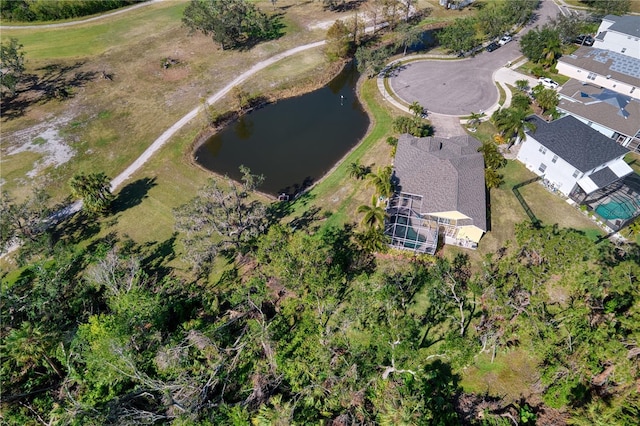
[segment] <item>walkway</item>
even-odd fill
[[[24,25],[6,26],[4,25],[0,26],[0,30],[15,29],[19,30],[22,29],[31,29],[54,28],[66,27],[83,24],[110,17],[127,12],[156,3],[166,0],[149,0],[149,1],[107,13],[89,18],[73,21],[60,23],[37,25]]]

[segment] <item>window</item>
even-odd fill
[[[573,174],[573,177],[576,178],[577,178],[580,173],[579,170],[576,169]]]
[[[540,152],[544,155],[544,153],[545,155],[547,151],[546,147],[542,146],[540,146],[539,151]]]
[[[558,155],[554,155],[552,159],[552,163],[556,163],[557,159],[558,159]]]
[[[541,163],[538,169],[540,172],[544,173],[546,169],[547,166],[543,163]]]
[[[591,72],[589,73],[587,78],[592,80],[596,80],[595,79],[597,75],[596,73]]]

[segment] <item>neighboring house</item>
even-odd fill
[[[625,55],[636,59],[640,59],[640,16],[625,15],[625,16],[608,15],[603,18],[597,33],[593,47],[607,50]]]
[[[474,249],[487,229],[486,217],[486,191],[484,177],[484,157],[477,149],[482,145],[479,141],[469,136],[446,138],[431,137],[419,138],[404,134],[399,139],[395,156],[393,180],[397,191],[389,201],[387,208],[388,218],[384,231],[392,240],[391,245],[398,248],[433,254],[436,250],[439,238],[446,244],[453,244]]]
[[[559,73],[581,82],[608,89],[640,100],[640,59],[612,51],[582,46],[572,54],[563,56],[558,60],[557,69]],[[640,51],[640,42],[636,41],[637,47]]]
[[[632,168],[623,160],[628,150],[572,116],[566,116],[551,122],[547,122],[534,115],[531,119],[536,128],[534,131],[529,131],[519,150],[517,157],[526,167],[538,175],[543,177],[560,192],[566,196],[588,195],[612,184],[633,172]],[[573,201],[581,202],[584,200],[579,198]]]
[[[606,89],[589,84],[585,84],[572,79],[564,85],[559,93],[559,103],[557,108],[560,113],[571,115],[606,136],[614,140],[631,151],[640,152],[640,100]]]

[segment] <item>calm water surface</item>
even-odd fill
[[[302,96],[281,101],[258,110],[229,125],[214,135],[196,150],[195,158],[198,163],[211,171],[237,179],[241,177],[239,165],[248,166],[254,174],[263,174],[266,180],[259,189],[274,196],[283,193],[292,195],[307,187],[327,173],[347,152],[359,142],[366,132],[369,120],[356,96],[356,86],[358,75],[353,65],[349,65],[344,71],[325,87]]]

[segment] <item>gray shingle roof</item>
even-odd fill
[[[609,184],[614,182],[620,178],[608,167],[606,167],[590,175],[589,174],[589,178],[596,184],[598,188],[603,188]]]
[[[626,104],[623,109],[617,108],[609,102],[598,99],[605,89],[572,79],[563,85],[560,92],[561,96],[559,101],[558,108],[585,119],[604,126],[612,130],[631,137],[640,131],[640,100],[633,98],[628,98],[630,102]]]
[[[611,76],[611,79],[626,83],[634,86],[638,86],[640,75],[640,59],[639,59],[619,53],[597,48],[583,46],[579,48],[571,54],[563,56],[558,61],[604,76]]]
[[[629,151],[611,139],[603,135],[574,117],[569,115],[551,122],[547,122],[537,116],[530,117],[537,128],[533,131],[526,132],[534,139],[583,173],[625,154]]]
[[[636,37],[640,37],[640,16],[624,15],[626,16],[607,15],[604,19],[615,22],[607,29],[610,31],[614,31]]]
[[[474,225],[486,231],[486,203],[484,173],[484,158],[478,150],[482,143],[469,136],[462,136],[450,138],[441,138],[435,137],[419,138],[404,134],[399,138],[394,165],[395,176],[398,181],[400,191],[423,196],[422,214],[450,211],[457,211],[473,219]]]

